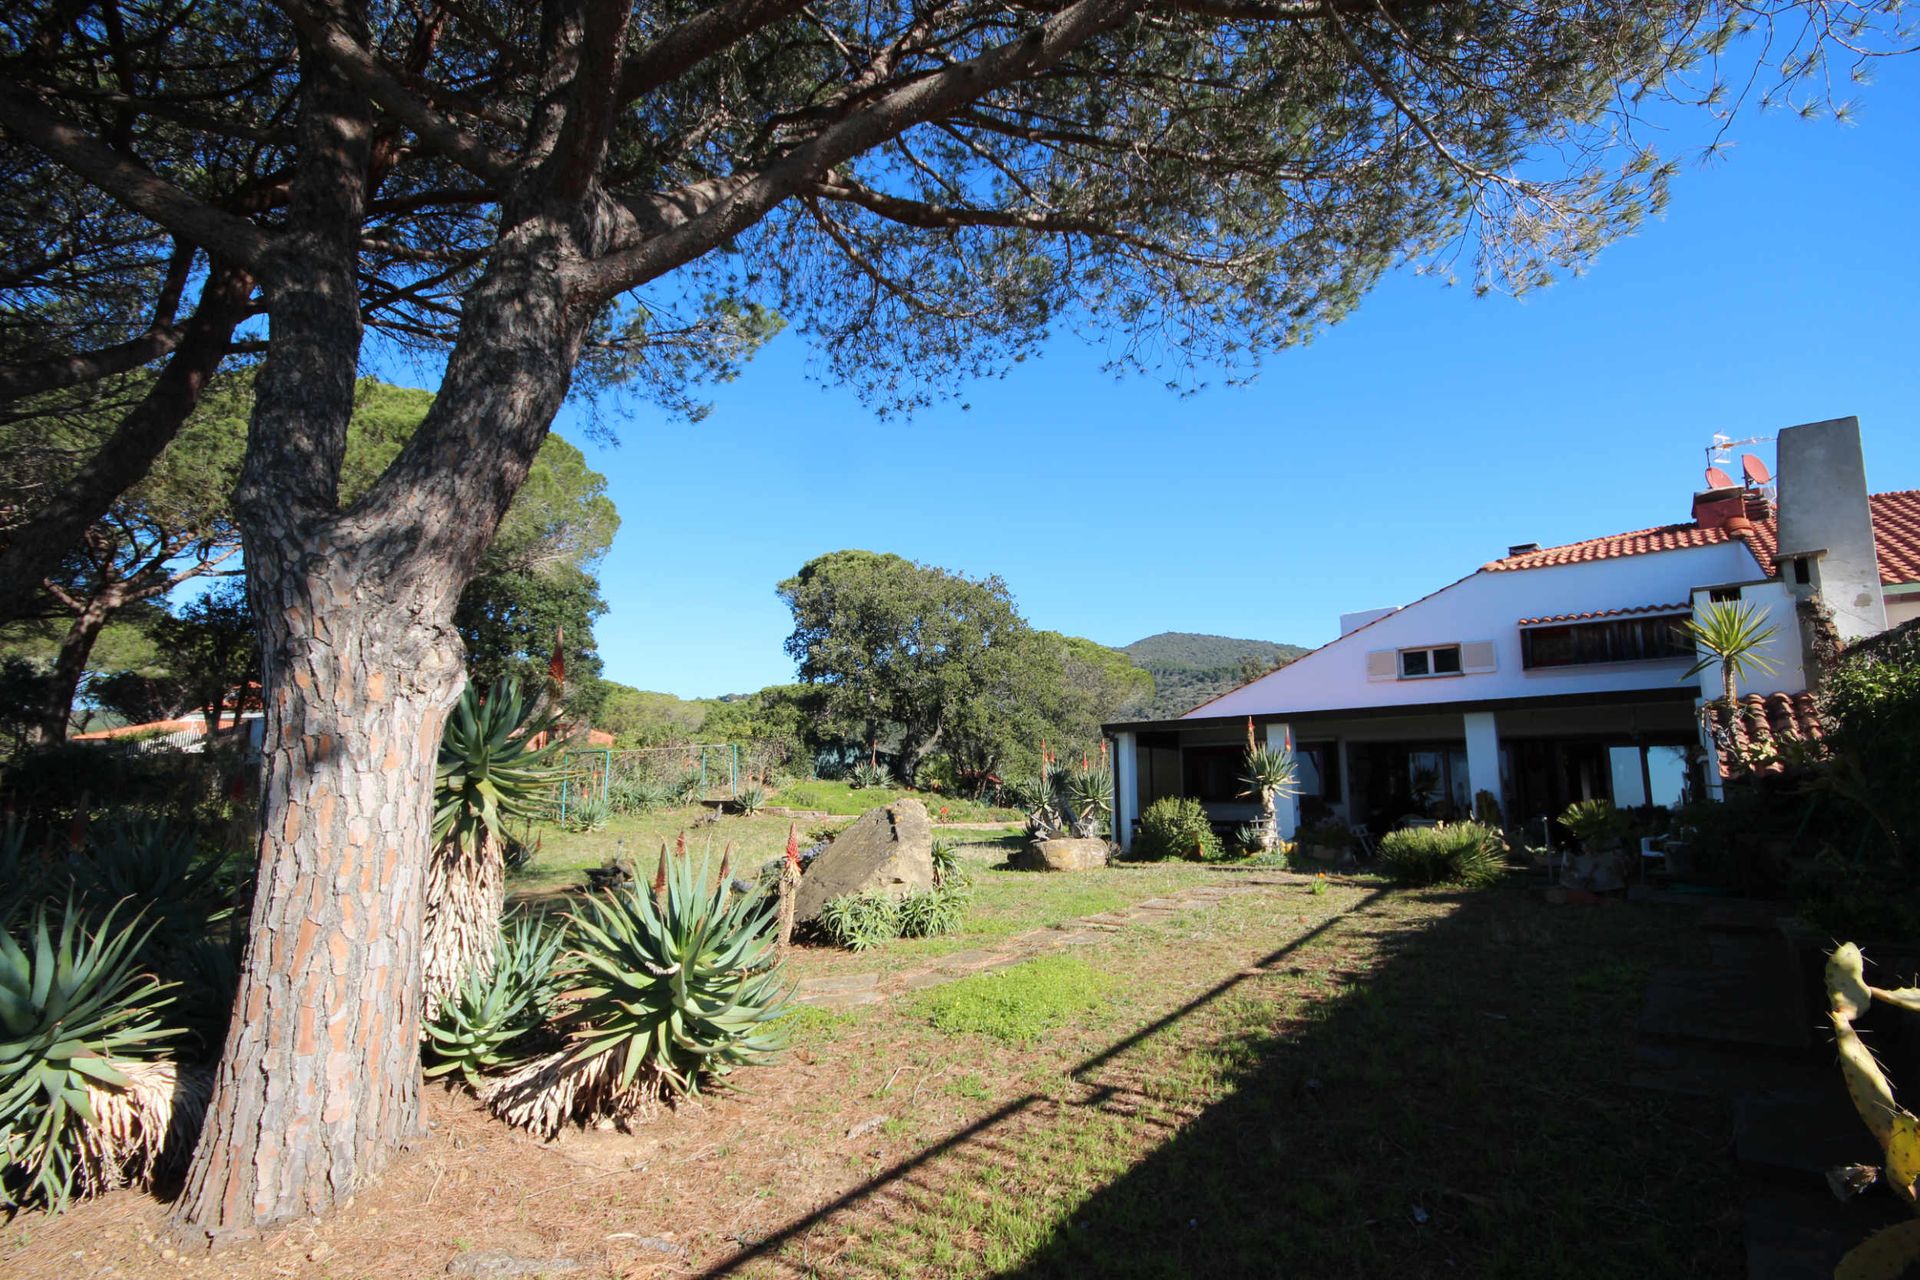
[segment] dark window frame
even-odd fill
[[[1520,629],[1523,670],[1546,670],[1630,662],[1662,661],[1694,657],[1694,647],[1680,627],[1692,615],[1675,613],[1622,617]]]
[[[1399,649],[1397,660],[1398,679],[1413,680],[1452,677],[1463,675],[1461,645],[1457,643]],[[1409,659],[1417,658],[1423,670],[1411,670]],[[1443,654],[1451,669],[1442,669]]]

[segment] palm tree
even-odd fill
[[[1263,808],[1264,824],[1261,841],[1263,851],[1272,849],[1277,839],[1277,797],[1297,795],[1298,763],[1291,752],[1275,750],[1269,747],[1250,746],[1245,757],[1245,773],[1241,780],[1247,789],[1239,794],[1258,798]]]
[[[1729,716],[1733,716],[1736,703],[1736,677],[1746,678],[1752,670],[1771,675],[1778,668],[1762,651],[1775,637],[1777,628],[1770,624],[1763,625],[1760,612],[1746,602],[1722,602],[1711,604],[1702,617],[1686,620],[1681,629],[1699,648],[1708,651],[1682,678],[1691,680],[1718,662],[1721,667],[1725,705]]]

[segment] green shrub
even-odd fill
[[[1423,828],[1409,828],[1390,833],[1379,842],[1379,859],[1394,878],[1408,885],[1454,884],[1466,886],[1482,886],[1499,878],[1504,868],[1500,833],[1474,821]]]
[[[972,902],[972,887],[964,880],[956,879],[936,885],[934,889],[911,891],[900,900],[898,911],[900,936],[910,938],[942,936],[960,931]]]
[[[1141,859],[1184,858],[1211,861],[1223,858],[1224,850],[1201,803],[1189,797],[1164,797],[1150,804],[1143,813],[1133,843],[1133,854]]]
[[[834,944],[858,952],[874,948],[901,936],[900,900],[888,895],[870,892],[831,898],[823,905],[819,918],[820,931]]]
[[[760,811],[766,804],[767,796],[765,789],[753,784],[740,788],[735,797],[734,806],[742,815],[752,816]]]
[[[608,787],[608,801],[616,814],[632,815],[669,807],[676,800],[675,788],[666,783],[648,778],[627,777],[613,780]]]
[[[1036,958],[1000,972],[971,976],[921,994],[912,1008],[945,1034],[980,1034],[1011,1043],[1030,1043],[1079,1014],[1098,1006],[1118,981],[1077,956],[1057,955]]]

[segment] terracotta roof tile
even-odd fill
[[[1869,500],[1874,527],[1876,548],[1882,582],[1888,585],[1920,582],[1920,490],[1905,490],[1871,495]]]
[[[1771,569],[1773,548],[1778,544],[1769,521],[1755,522],[1753,534],[1744,538],[1720,528],[1703,529],[1691,522],[1661,526],[1622,533],[1505,557],[1482,566],[1489,571],[1514,571],[1589,562],[1666,551],[1718,545],[1737,540],[1746,541],[1763,568]]]
[[[1691,614],[1691,602],[1684,601],[1672,604],[1654,604],[1522,619],[1516,624],[1525,627],[1599,620],[1609,618],[1650,614]]]
[[[1824,735],[1815,698],[1808,692],[1792,694],[1747,695],[1737,700],[1738,713],[1730,726],[1723,702],[1708,703],[1716,739],[1732,748],[1721,752],[1720,772],[1723,778],[1756,774],[1784,774],[1791,763],[1795,744],[1807,744],[1816,750]]]

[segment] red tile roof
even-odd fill
[[[1869,499],[1882,582],[1889,585],[1920,582],[1920,490],[1905,490],[1871,495]]]
[[[1596,538],[1502,558],[1482,567],[1489,571],[1514,571],[1594,561],[1672,550],[1718,545],[1738,539],[1744,541],[1765,573],[1776,573],[1775,559],[1779,552],[1777,521],[1767,518],[1753,521],[1751,532],[1735,533],[1722,528],[1703,529],[1692,523],[1673,524]],[[1920,582],[1920,489],[1869,495],[1869,503],[1882,582],[1889,585]]]
[[[1708,703],[1716,740],[1722,744],[1720,771],[1723,778],[1784,773],[1801,755],[1817,755],[1824,735],[1814,695],[1803,692],[1790,695],[1781,693],[1765,696],[1750,694],[1736,700],[1739,713],[1729,725],[1724,702]]]
[[[1616,617],[1651,614],[1691,614],[1691,602],[1681,602],[1672,604],[1655,604],[1521,619],[1517,626],[1537,626],[1599,620]]]
[[[1771,566],[1772,536],[1762,536],[1763,522],[1756,522],[1752,535],[1741,537],[1722,528],[1703,529],[1690,522],[1622,533],[1505,557],[1482,566],[1487,571],[1514,571],[1612,559],[1641,554],[1718,545],[1739,539],[1746,542],[1765,568]]]

